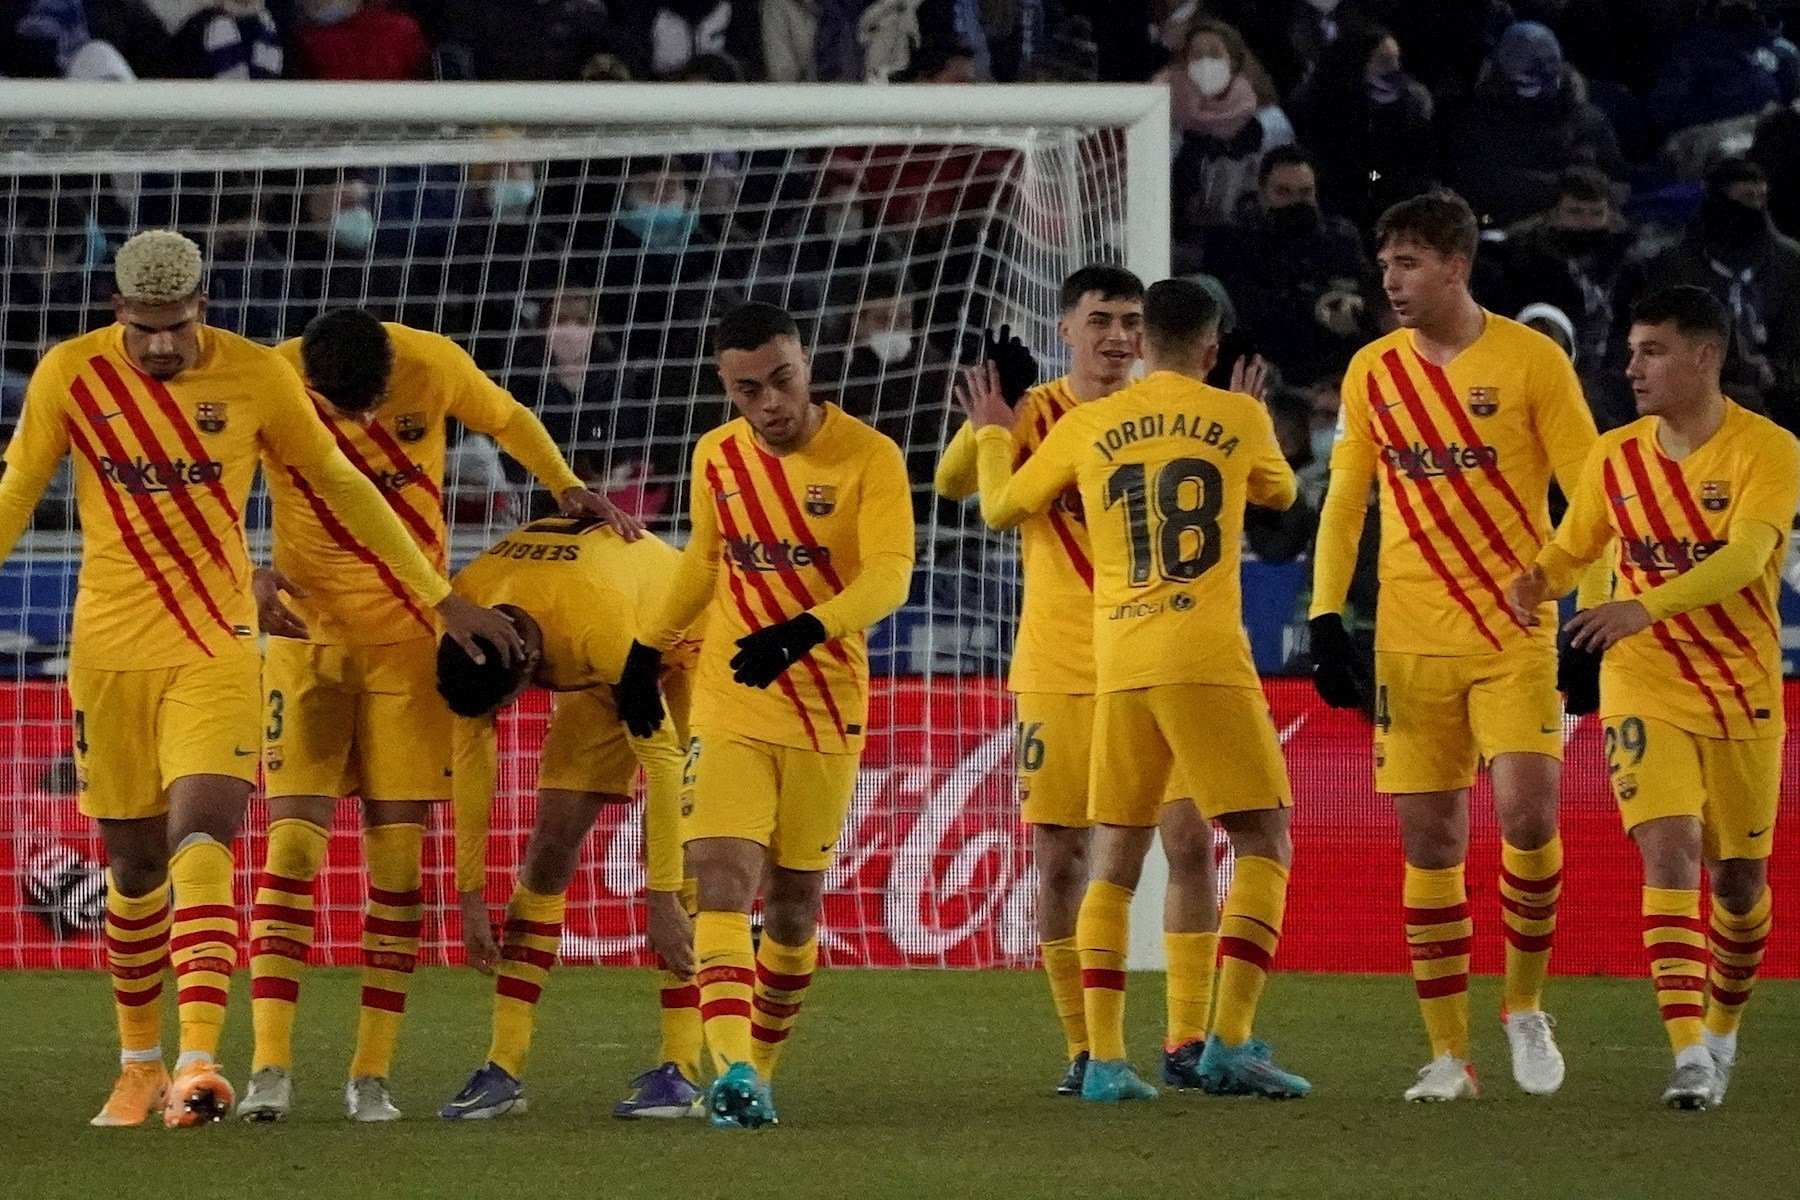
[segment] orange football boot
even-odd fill
[[[168,1092],[164,1110],[164,1124],[170,1128],[183,1128],[220,1121],[230,1113],[235,1099],[234,1091],[217,1066],[209,1060],[199,1060],[178,1071]]]
[[[100,1112],[89,1123],[97,1127],[131,1127],[143,1124],[152,1114],[163,1106],[170,1083],[170,1076],[163,1062],[159,1059],[150,1061],[135,1061],[125,1063],[108,1099]]]

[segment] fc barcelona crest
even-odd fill
[[[395,422],[396,435],[402,442],[411,443],[420,441],[426,435],[426,425],[423,413],[414,412],[399,415]]]
[[[813,516],[822,517],[829,515],[835,510],[835,487],[831,485],[815,485],[807,485],[804,502],[804,507],[807,513]]]
[[[1724,511],[1730,504],[1729,488],[1727,481],[1703,481],[1700,487],[1700,504],[1706,511],[1717,512]]]
[[[223,432],[227,424],[226,404],[214,402],[205,402],[197,405],[195,410],[196,424],[201,432],[211,435]]]
[[[1497,413],[1500,400],[1500,392],[1498,387],[1470,387],[1468,394],[1469,408],[1474,415],[1481,417],[1490,417]]]

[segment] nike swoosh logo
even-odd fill
[[[257,750],[247,750],[240,747],[234,747],[234,755],[241,757],[250,756],[256,754]]]
[[[1617,506],[1622,506],[1634,499],[1636,494],[1628,494],[1628,495],[1611,498],[1611,503]]]
[[[1561,732],[1560,726],[1546,726],[1540,728],[1540,732],[1544,734],[1553,734]]]
[[[1384,414],[1390,411],[1403,406],[1403,402],[1395,401],[1384,405],[1372,407],[1372,412],[1376,414]]]
[[[1755,831],[1750,831],[1747,836],[1752,839],[1758,838],[1769,833],[1771,827],[1765,827],[1764,829]]]
[[[109,413],[103,413],[93,414],[93,420],[97,423],[106,423],[113,419],[123,415],[122,410],[116,410]]]
[[[740,494],[740,491],[734,491],[726,493],[715,493],[715,500],[720,503],[726,502]]]

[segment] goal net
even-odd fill
[[[987,533],[973,508],[936,501],[929,488],[936,457],[953,427],[952,372],[982,328],[1007,322],[1057,371],[1057,285],[1077,265],[1112,261],[1159,278],[1167,264],[1167,117],[1161,92],[1145,88],[809,88],[60,84],[16,87],[0,120],[0,415],[10,436],[30,372],[47,346],[111,320],[111,255],[141,228],[177,227],[205,249],[210,323],[268,343],[295,336],[324,308],[348,305],[450,336],[543,420],[585,478],[677,542],[685,535],[686,467],[695,440],[728,413],[710,365],[709,325],[745,298],[781,303],[798,318],[814,362],[815,390],[893,437],[906,451],[918,528],[919,567],[909,603],[872,633],[872,734],[828,893],[822,943],[828,963],[1026,965],[1035,955],[1030,864],[1013,797],[1014,725],[1002,683],[1017,605],[1014,541]],[[99,966],[103,879],[98,838],[76,810],[64,670],[80,543],[66,470],[46,494],[28,534],[0,574],[0,967]],[[563,951],[571,961],[642,962],[641,806],[604,812],[573,885]],[[484,437],[454,431],[445,493],[457,566],[551,501]],[[546,697],[533,693],[507,717],[490,861],[493,899],[503,899],[529,828]],[[363,883],[355,804],[344,803],[319,888],[318,961],[357,962]],[[447,810],[428,837],[426,956],[457,956]],[[239,901],[247,902],[267,816],[257,801],[239,848]],[[260,494],[249,514],[253,552],[267,562],[268,503]]]

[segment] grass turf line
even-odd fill
[[[0,1160],[8,1194],[40,1200],[137,1194],[240,1199],[595,1196],[609,1200],[726,1198],[1047,1197],[1417,1197],[1756,1198],[1800,1195],[1800,1152],[1791,1125],[1800,1104],[1800,983],[1761,983],[1749,1011],[1738,1076],[1724,1108],[1706,1114],[1672,1114],[1657,1104],[1670,1058],[1646,981],[1554,978],[1548,991],[1570,1072],[1562,1093],[1546,1100],[1522,1096],[1511,1081],[1494,979],[1477,979],[1472,1007],[1483,1100],[1426,1108],[1398,1100],[1426,1054],[1407,978],[1277,975],[1259,1024],[1283,1063],[1313,1079],[1314,1096],[1287,1104],[1164,1093],[1157,1101],[1106,1109],[1052,1096],[1061,1045],[1041,977],[1025,972],[821,971],[775,1091],[784,1126],[754,1134],[713,1130],[700,1121],[623,1123],[608,1113],[655,1050],[655,979],[649,972],[560,968],[551,975],[527,1080],[531,1114],[495,1122],[451,1124],[434,1116],[486,1050],[489,982],[463,969],[419,972],[393,1081],[405,1122],[355,1127],[342,1118],[342,1084],[353,1040],[357,979],[353,970],[312,970],[305,978],[297,1027],[297,1110],[285,1126],[225,1125],[194,1131],[88,1129],[116,1068],[106,979],[91,973],[0,973]],[[1154,1074],[1161,1035],[1161,976],[1132,976],[1130,1040],[1139,1069]],[[248,977],[239,971],[223,1054],[229,1076],[241,1090],[249,1063]]]

